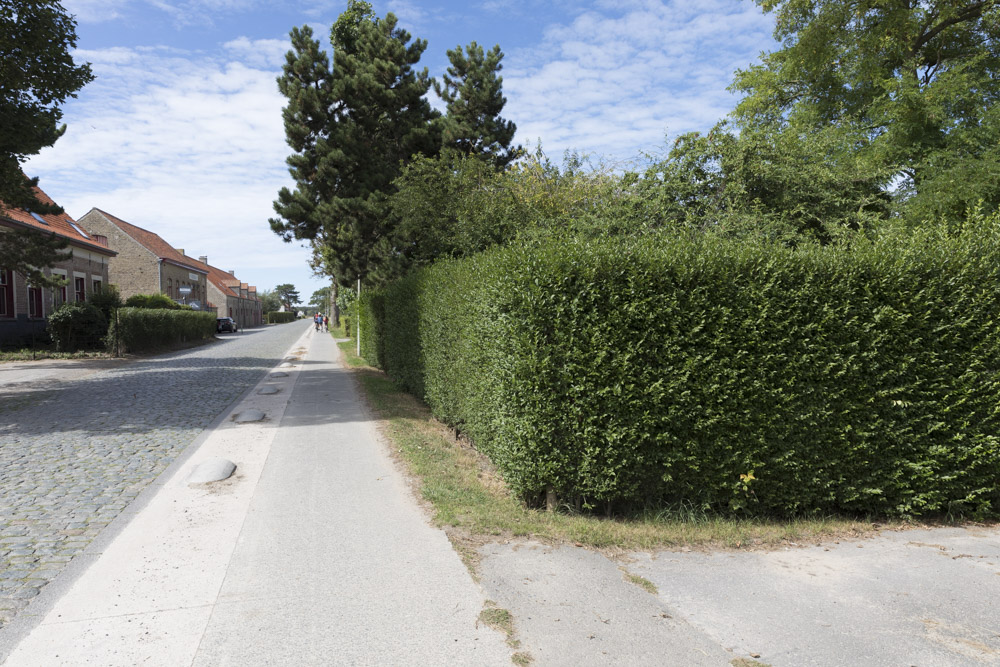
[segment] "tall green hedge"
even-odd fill
[[[118,309],[117,318],[112,320],[108,338],[119,353],[148,351],[187,342],[205,340],[213,337],[216,332],[216,314],[212,312],[202,312],[186,310],[154,309],[126,307]]]
[[[717,510],[782,515],[837,511],[906,515],[952,512],[994,517],[1000,513],[1000,223],[992,219],[952,235],[939,228],[886,231],[874,241],[858,239],[852,247],[804,247],[793,250],[765,243],[738,243],[711,235],[599,242],[565,241],[501,250],[465,260],[441,262],[383,290],[363,295],[362,352],[427,401],[440,418],[465,430],[497,466],[510,486],[529,501],[547,490],[589,506],[642,506],[685,502]]]
[[[297,313],[293,312],[279,311],[270,311],[265,314],[265,321],[269,324],[276,324],[294,322],[297,318]]]

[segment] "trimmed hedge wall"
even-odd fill
[[[939,229],[887,231],[873,241],[859,239],[850,250],[834,247],[785,248],[706,236],[594,242],[566,241],[496,251],[465,260],[440,262],[382,290],[362,295],[362,352],[409,390],[424,397],[439,418],[464,430],[496,465],[511,488],[530,502],[552,489],[563,502],[580,500],[587,507],[644,507],[683,502],[714,510],[784,516],[833,511],[915,516],[932,513],[1000,514],[1000,222],[995,218],[954,236]]]
[[[216,314],[212,312],[202,312],[186,310],[153,309],[125,307],[117,310],[117,321],[113,321],[108,335],[108,341],[117,342],[118,353],[148,351],[191,341],[205,340],[213,337],[216,332]]]
[[[297,318],[297,313],[293,312],[275,311],[271,311],[265,314],[265,321],[269,324],[276,324],[294,322]]]

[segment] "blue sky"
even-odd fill
[[[264,290],[290,281],[306,299],[326,281],[310,274],[308,248],[282,242],[267,226],[277,190],[290,183],[284,161],[288,154],[281,121],[282,100],[275,83],[288,48],[288,30],[308,23],[326,45],[329,27],[346,5],[346,0],[63,0],[64,7],[78,19],[78,61],[90,62],[97,78],[63,107],[68,133],[28,163],[25,171],[41,178],[41,187],[76,218],[95,206],[154,232],[192,256],[207,255],[209,262]],[[761,52],[773,49],[773,20],[748,0],[553,0],[547,3],[524,0],[379,0],[371,4],[380,16],[393,11],[410,34],[429,41],[421,63],[437,78],[447,68],[446,50],[475,41],[504,50],[505,117],[518,124],[517,142],[533,145],[539,141],[551,157],[572,149],[613,164],[634,160],[644,153],[663,153],[669,137],[692,130],[707,130],[730,111],[736,100],[726,89],[735,70],[757,61]]]

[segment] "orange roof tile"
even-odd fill
[[[27,210],[15,208],[9,208],[0,201],[0,216],[21,226],[45,232],[53,233],[66,239],[75,246],[82,246],[106,255],[113,256],[117,253],[95,239],[87,235],[83,231],[68,214],[33,214]],[[43,191],[35,186],[34,192],[37,199],[46,204],[55,205],[54,201]]]
[[[203,273],[207,273],[205,265],[198,261],[181,253],[155,233],[132,224],[102,210],[94,208],[100,213],[136,241],[158,256],[162,260]]]
[[[229,273],[209,264],[197,260],[196,264],[204,269],[208,274],[208,280],[214,284],[223,294],[239,298],[241,293],[230,288],[241,285],[240,281]]]

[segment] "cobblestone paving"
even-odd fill
[[[277,364],[305,330],[305,325],[293,324],[246,331],[206,346],[141,360],[42,390],[0,391],[0,627],[6,624],[79,553],[229,405]]]

